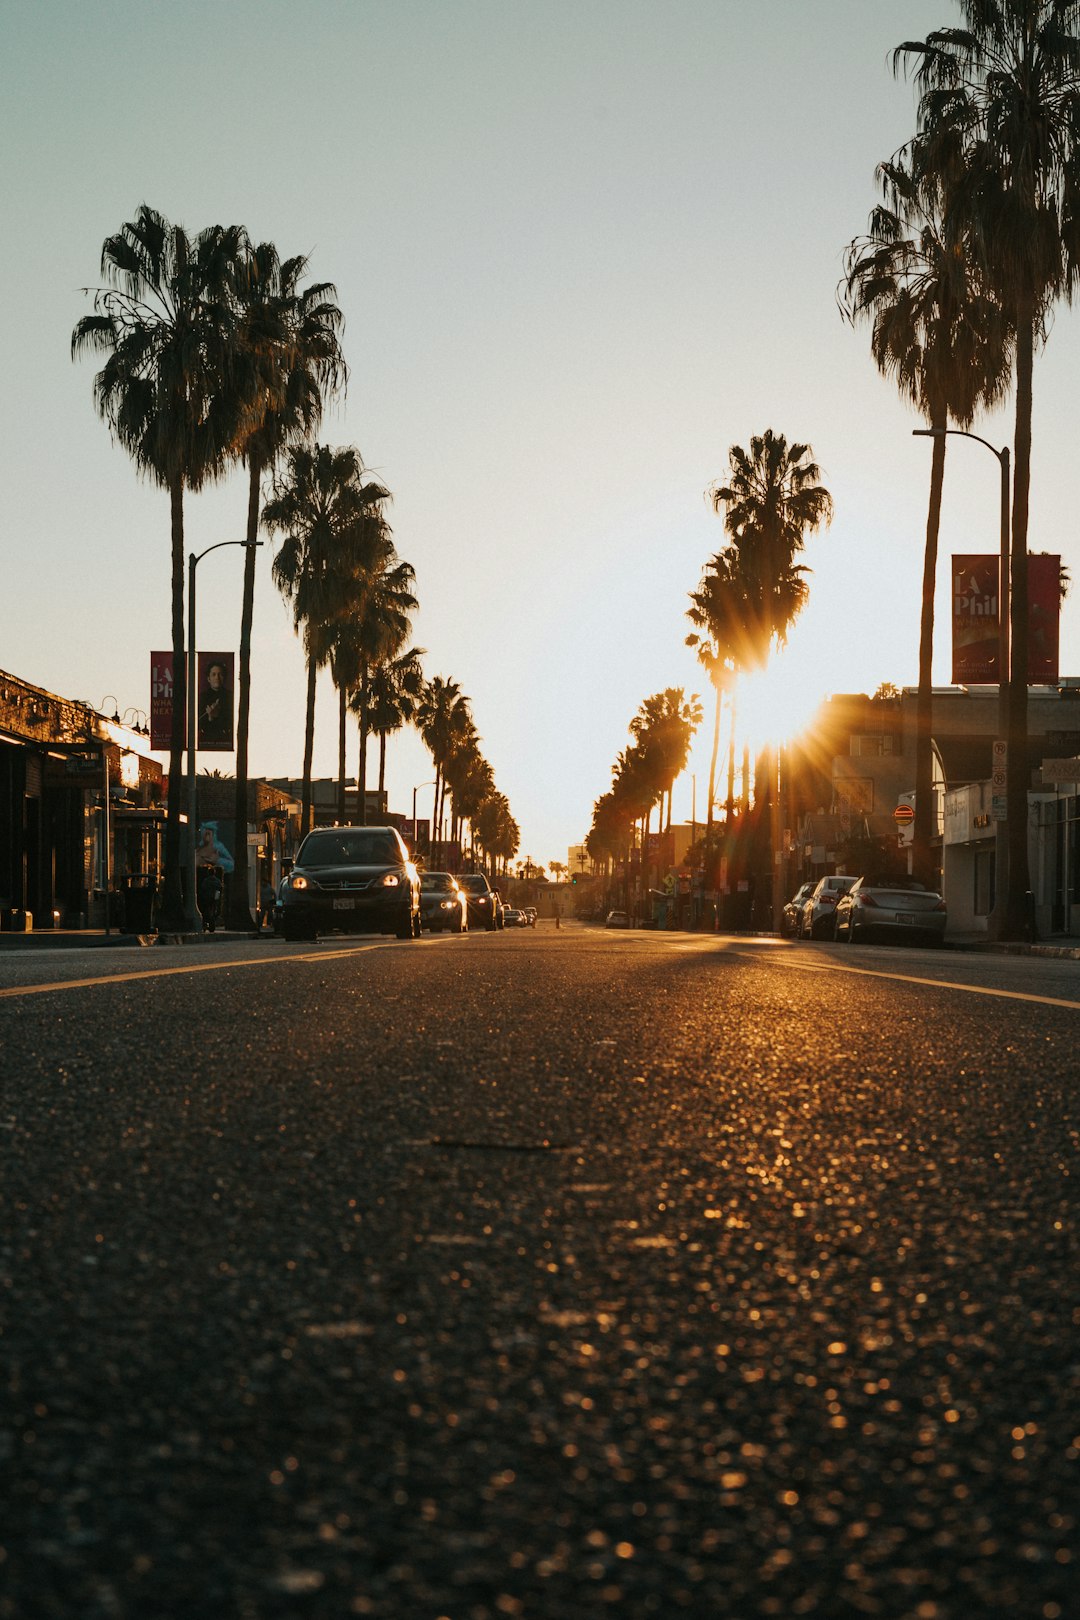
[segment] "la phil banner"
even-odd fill
[[[197,654],[197,748],[203,752],[233,752],[234,746],[233,684],[234,654],[230,652],[206,652]],[[151,749],[167,751],[171,748],[173,707],[175,688],[172,653],[152,652],[151,657],[151,705],[150,709]],[[186,725],[182,725],[183,745],[186,746]]]
[[[952,558],[953,683],[961,685],[997,684],[999,679],[999,556],[962,554]],[[1056,684],[1059,677],[1060,556],[1042,553],[1028,555],[1028,684]]]
[[[153,750],[167,751],[171,748],[173,704],[174,697],[173,656],[171,652],[151,652],[150,690],[150,745]]]

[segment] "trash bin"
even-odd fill
[[[128,874],[121,879],[121,889],[123,913],[121,926],[124,933],[140,934],[151,932],[153,924],[154,885],[150,874]]]

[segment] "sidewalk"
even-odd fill
[[[212,933],[189,934],[177,933],[160,934],[156,933],[142,934],[121,933],[114,929],[107,935],[104,930],[81,930],[43,929],[30,932],[0,932],[0,953],[10,951],[103,948],[141,948],[158,945],[198,945],[204,943],[267,940],[276,938],[271,931],[232,931],[219,929]]]

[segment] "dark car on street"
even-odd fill
[[[447,872],[422,872],[421,877],[421,895],[420,904],[422,926],[432,932],[450,931],[456,933],[466,931],[468,924],[468,912],[467,899],[454,876]]]
[[[482,927],[490,931],[502,926],[501,904],[497,892],[492,889],[485,874],[481,873],[459,874],[457,881],[460,888],[464,890],[467,900],[469,926]]]
[[[313,939],[329,931],[392,933],[405,940],[420,936],[420,879],[402,839],[394,827],[341,826],[315,829],[303,840],[283,890],[281,904],[281,932],[287,940]]]

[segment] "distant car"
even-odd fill
[[[608,912],[605,921],[605,927],[616,929],[627,929],[631,926],[628,915],[625,910],[615,909]]]
[[[501,926],[501,914],[499,897],[491,887],[485,874],[481,873],[458,874],[456,881],[466,895],[469,925],[492,931]]]
[[[458,934],[468,929],[468,900],[453,875],[447,872],[422,872],[421,877],[420,908],[422,926],[433,932],[450,931]]]
[[[537,908],[533,906],[527,906],[523,908],[528,927],[536,927],[538,918]]]
[[[784,905],[782,915],[782,934],[794,937],[800,933],[803,906],[814,889],[813,881],[803,883],[792,898]]]
[[[504,927],[528,927],[528,919],[522,909],[510,906],[503,907]]]
[[[947,904],[938,892],[929,890],[917,880],[906,875],[875,874],[859,878],[835,906],[835,938],[852,943],[872,937],[893,942],[904,940],[918,941],[937,946],[943,944],[947,920]]]
[[[838,874],[821,878],[803,904],[801,927],[798,931],[799,937],[817,939],[834,937],[834,920],[835,908],[839,898],[849,890],[856,881],[855,876]]]
[[[418,938],[420,931],[420,879],[396,827],[341,826],[315,829],[304,838],[283,888],[281,902],[281,931],[286,940],[314,939],[327,931],[395,933],[401,939]]]

